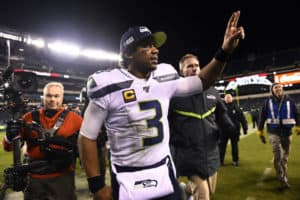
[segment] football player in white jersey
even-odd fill
[[[230,55],[238,45],[239,41],[245,36],[243,27],[237,27],[240,11],[235,11],[228,22],[222,45],[213,58],[201,72],[199,76],[180,78],[174,68],[167,64],[158,64],[159,47],[165,43],[167,37],[164,32],[151,33],[148,28],[143,26],[130,28],[122,35],[120,43],[120,51],[122,58],[121,67],[106,71],[100,71],[90,76],[87,85],[90,102],[86,110],[78,141],[80,157],[88,178],[89,188],[94,195],[94,199],[111,199],[111,195],[116,199],[124,200],[137,199],[181,199],[172,160],[170,156],[169,143],[169,129],[167,117],[170,98],[174,96],[186,96],[201,92],[212,84],[222,71]],[[99,172],[96,139],[103,122],[106,128],[110,144],[112,175],[112,189],[104,184],[103,176]]]

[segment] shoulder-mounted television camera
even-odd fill
[[[21,105],[22,107],[25,103],[25,101],[22,97],[22,93],[31,93],[36,91],[38,85],[37,81],[37,77],[35,73],[21,69],[14,69],[14,68],[10,66],[4,71],[1,78],[0,79],[0,101],[1,109],[4,110],[10,110],[15,107],[18,111]]]
[[[35,73],[21,69],[15,69],[11,66],[8,66],[0,78],[0,111],[7,111],[10,115],[11,120],[18,120],[22,116],[25,109],[27,103],[23,97],[22,93],[32,93],[36,91],[38,85],[37,81],[37,77]],[[22,176],[26,173],[26,166],[21,165],[20,140],[13,140],[13,147],[14,149],[13,154],[13,158],[14,162],[13,166],[5,169],[4,172],[4,183],[1,188],[0,193],[0,200],[4,199],[6,189],[11,188],[16,191],[22,190],[26,184],[26,177]]]

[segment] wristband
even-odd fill
[[[104,176],[99,175],[97,176],[91,177],[87,179],[88,183],[89,189],[92,193],[94,193],[101,189],[105,186]]]
[[[219,48],[216,52],[214,57],[219,61],[224,62],[228,62],[230,59],[231,54],[226,52],[221,48]]]

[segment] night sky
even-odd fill
[[[74,42],[86,47],[100,48],[115,52],[119,52],[119,40],[123,32],[130,26],[141,25],[147,26],[153,31],[164,30],[168,36],[168,41],[160,50],[160,61],[176,64],[182,55],[189,52],[197,54],[203,63],[207,63],[217,49],[221,45],[227,21],[233,11],[241,9],[240,25],[245,26],[246,38],[240,45],[233,58],[244,58],[250,53],[262,54],[274,51],[300,47],[300,17],[299,6],[296,6],[296,1],[265,1],[261,0],[243,1],[220,0],[216,1],[196,1],[184,0],[168,1],[164,0],[132,1],[102,1],[71,1],[55,0],[49,1],[45,0],[33,1],[28,0],[20,1],[8,0],[10,1],[1,1],[0,12],[0,26],[48,37]]]

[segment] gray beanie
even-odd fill
[[[270,88],[270,89],[272,96],[276,97],[273,91],[273,87],[280,84],[280,83],[275,82],[275,83],[272,84]]]

